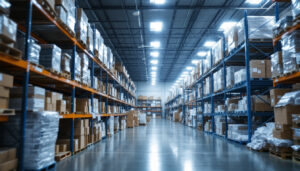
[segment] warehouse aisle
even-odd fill
[[[101,170],[110,171],[163,171],[172,170],[197,171],[201,170],[205,171],[232,170],[248,171],[259,170],[267,171],[280,170],[300,170],[300,164],[296,164],[291,161],[287,161],[276,158],[266,153],[251,152],[244,146],[237,144],[228,142],[220,138],[204,134],[198,130],[183,126],[183,125],[166,120],[157,119],[151,121],[149,125],[145,126],[141,126],[133,129],[128,129],[117,134],[111,138],[101,142],[81,153],[58,163],[57,170],[62,171],[71,170],[76,171],[97,171]]]

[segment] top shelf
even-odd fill
[[[273,44],[274,46],[285,36],[295,31],[296,30],[300,29],[300,23],[297,24],[291,27],[279,35],[274,38],[273,40]]]
[[[66,28],[63,26],[53,17],[35,0],[31,0],[32,3],[36,10],[33,11],[32,30],[32,36],[38,40],[45,40],[40,43],[46,43],[44,42],[58,44],[58,46],[62,46],[70,48],[75,45],[91,59],[97,64],[99,68],[106,73],[111,80],[116,82],[119,85],[134,98],[136,98],[133,92],[132,92],[122,84],[110,70],[100,61],[85,47],[72,35],[68,32]],[[18,16],[26,14],[27,11],[24,7],[24,1],[23,4],[17,4],[20,5],[16,8],[18,12],[21,11],[17,15],[16,12],[12,13],[16,18],[20,18]],[[17,23],[25,26],[25,22],[21,20],[18,20]],[[43,17],[39,15],[37,15],[42,13]],[[22,10],[20,7],[23,5]]]

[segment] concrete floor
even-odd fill
[[[70,170],[75,171],[98,171],[102,170],[109,171],[176,171],[212,171],[224,170],[245,171],[261,170],[264,171],[274,171],[272,170],[285,171],[300,170],[300,164],[294,163],[290,160],[284,160],[271,156],[267,153],[261,153],[249,151],[245,146],[227,141],[220,138],[205,134],[195,129],[184,126],[167,120],[154,119],[146,126],[142,126],[124,131],[118,133],[111,138],[98,143],[90,148],[74,156],[57,163],[57,171],[64,171]]]

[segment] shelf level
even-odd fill
[[[289,75],[281,77],[274,79],[273,80],[273,86],[275,87],[279,84],[287,84],[296,83],[300,81],[300,71],[293,73]]]

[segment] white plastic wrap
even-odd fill
[[[298,0],[292,0],[292,12],[295,19],[300,13],[300,1]]]
[[[206,114],[210,114],[212,111],[211,103],[205,102],[204,105],[204,113]]]
[[[295,92],[290,92],[283,94],[285,95],[281,97],[281,98],[275,107],[279,107],[289,105],[300,105],[300,91],[293,91]]]
[[[214,88],[214,92],[216,92],[220,91],[224,89],[224,75],[223,68],[222,68],[213,74]]]
[[[277,147],[291,147],[293,144],[292,140],[281,139],[275,138],[272,136],[273,137],[269,137],[267,140],[269,141],[267,142]]]
[[[0,0],[0,10],[6,12],[4,13],[9,13],[9,8],[10,10],[11,4],[6,0]]]
[[[236,84],[246,81],[246,69],[244,68],[242,69],[241,69],[235,72],[234,75],[234,84]]]
[[[2,14],[0,14],[0,35],[4,35],[6,37],[1,41],[12,43],[10,42],[14,42],[16,41],[17,31],[17,25],[13,20],[9,19],[6,15]]]
[[[295,151],[300,151],[300,145],[292,145],[291,148]]]
[[[54,44],[42,44],[41,47],[42,48],[40,54],[40,58],[39,63],[45,67],[49,69],[52,69],[59,72],[61,71],[61,49]]]
[[[210,84],[210,77],[208,77],[205,79],[204,88],[204,95],[208,95],[211,91]]]
[[[268,147],[268,139],[271,137],[273,137],[273,130],[275,127],[274,123],[272,122],[270,123],[266,123],[266,126],[259,127],[254,133],[251,139],[251,142],[247,144],[247,148],[248,147],[255,150],[260,150],[264,148]]]
[[[142,124],[146,124],[147,123],[146,114],[144,113],[139,113],[138,117],[139,115],[139,123]]]
[[[282,55],[282,52],[278,51],[280,52],[277,52],[271,55],[271,59],[272,67],[271,65],[272,78],[279,76],[283,73]]]
[[[235,77],[235,72],[236,72],[244,68],[244,66],[228,66],[230,67],[226,67],[226,87],[229,88],[233,87],[235,80],[234,75]]]
[[[236,141],[247,141],[248,139],[248,125],[246,124],[228,124],[228,138]]]
[[[221,61],[224,57],[223,42],[224,44],[223,39],[220,39],[212,49],[212,54],[213,64],[215,65]]]
[[[85,13],[83,9],[81,8],[77,8],[77,13],[76,30],[76,34],[78,39],[80,39],[85,45],[87,42],[87,37],[88,31],[87,33],[88,22],[88,18]]]

